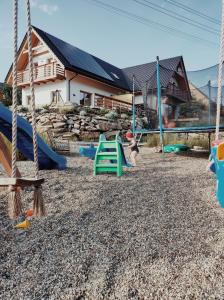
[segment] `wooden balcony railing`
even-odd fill
[[[65,74],[64,73],[64,69],[59,65],[55,63],[49,63],[47,64],[35,67],[34,68],[34,81],[37,82],[45,82],[51,79],[64,78]],[[21,86],[29,84],[30,79],[29,76],[29,70],[26,70],[22,72],[18,72],[17,82],[18,80],[18,86]]]
[[[95,97],[95,107],[102,107],[108,109],[113,109],[126,110],[130,110],[132,109],[132,105],[115,99],[108,97]]]
[[[183,102],[186,102],[190,100],[190,96],[188,92],[186,91],[181,90],[174,85],[170,84],[171,85],[168,85],[166,92],[166,94],[173,97],[178,99],[179,100]]]

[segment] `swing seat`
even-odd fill
[[[22,187],[33,186],[37,187],[44,183],[44,178],[37,178],[39,179],[33,178],[13,178],[7,177],[9,178],[0,178],[0,187],[14,186],[18,187]]]

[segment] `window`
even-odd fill
[[[29,107],[31,107],[31,95],[27,95],[29,96],[26,96],[26,105]]]
[[[118,75],[115,73],[111,72],[111,73],[116,79],[120,79]]]
[[[86,92],[82,91],[80,91],[80,105],[87,106],[91,106],[91,93]]]
[[[54,90],[56,91],[51,91],[51,103],[53,104],[57,104],[61,102],[62,98],[60,92],[62,91],[58,90]]]

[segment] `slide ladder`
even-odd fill
[[[99,140],[99,142],[95,157],[94,166],[94,175],[105,173],[116,173],[118,177],[119,176],[123,175],[122,161],[121,140],[118,133],[117,136],[116,134],[115,140],[110,141],[106,139],[105,135],[101,134]]]

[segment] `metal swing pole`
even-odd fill
[[[209,120],[208,119],[209,123],[209,127],[211,124],[211,80],[208,81],[208,85],[209,99],[209,110],[208,114]]]
[[[160,69],[159,62],[159,58],[157,55],[157,63],[156,67],[157,79],[157,98],[158,106],[159,122],[160,139],[160,145],[163,153],[163,151],[163,133],[162,116],[161,105],[161,93],[160,76]]]
[[[216,126],[215,139],[218,140],[219,138],[219,132],[220,120],[220,116],[222,101],[222,73],[223,69],[224,47],[224,0],[222,0],[222,17],[221,26],[220,45],[220,55],[219,60],[218,79],[218,87],[217,102],[216,121]]]

